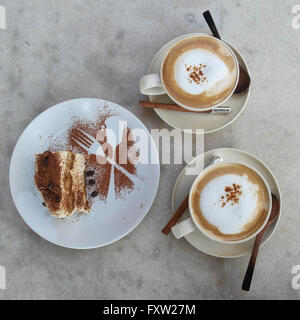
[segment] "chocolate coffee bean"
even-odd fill
[[[44,166],[48,166],[49,161],[49,157],[47,156],[46,156],[43,161]]]
[[[92,197],[96,197],[100,194],[96,191],[95,191],[91,194]]]
[[[93,176],[95,172],[92,170],[90,170],[86,172],[86,176],[88,177]]]
[[[54,183],[52,182],[50,182],[48,186],[48,189],[51,190],[54,188]]]
[[[90,179],[92,180],[89,180],[88,184],[89,182],[89,185],[94,185],[95,184],[95,180],[94,179]]]

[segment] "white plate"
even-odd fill
[[[75,99],[58,104],[46,110],[34,119],[23,132],[16,145],[11,159],[9,175],[11,193],[17,209],[28,226],[43,238],[58,245],[71,248],[82,249],[94,248],[107,245],[120,239],[130,232],[143,220],[153,203],[158,187],[160,170],[157,150],[150,134],[141,121],[131,113],[119,105],[99,99]],[[141,128],[147,132],[149,149],[151,148],[156,164],[137,164],[137,172],[144,180],[139,189],[135,189],[122,199],[116,200],[109,197],[106,203],[97,200],[93,203],[91,212],[87,215],[81,215],[79,219],[74,214],[68,219],[60,220],[50,214],[48,210],[41,205],[43,201],[34,183],[35,153],[41,153],[49,148],[49,136],[57,140],[64,136],[72,118],[91,121],[96,119],[97,114],[102,111],[105,104],[109,110],[117,113],[123,120],[127,121],[130,128]]]
[[[212,158],[219,155],[223,160],[239,162],[251,166],[260,172],[266,180],[270,188],[272,193],[276,196],[279,201],[280,205],[279,217],[270,227],[266,232],[262,240],[262,246],[272,236],[279,222],[282,210],[282,198],[278,183],[270,169],[260,160],[248,153],[240,150],[228,148],[222,148],[209,151],[199,156],[200,157],[204,156],[204,168],[208,165]],[[185,239],[192,245],[199,250],[205,253],[216,257],[227,258],[233,258],[242,256],[252,251],[253,246],[255,239],[250,240],[239,244],[223,244],[212,240],[207,237],[200,231],[196,231],[185,236]],[[197,176],[185,175],[185,169],[183,169],[178,177],[174,188],[172,200],[172,208],[174,213],[188,193],[193,182]],[[189,210],[187,209],[182,219],[183,219],[189,215]],[[194,158],[188,165],[192,165],[196,160],[198,158]]]
[[[240,94],[235,94],[222,105],[227,106],[231,106],[232,110],[230,114],[198,114],[187,112],[180,112],[168,110],[155,109],[156,112],[161,119],[169,125],[179,130],[190,129],[196,130],[197,129],[204,129],[204,133],[210,133],[215,132],[224,128],[237,119],[244,109],[249,98],[251,87],[251,85],[246,91]],[[197,33],[185,35],[173,39],[162,47],[155,56],[149,68],[148,73],[160,73],[160,68],[164,57],[166,53],[176,42],[188,36],[204,35]],[[247,65],[245,61],[237,49],[225,41],[229,45],[234,52],[241,66],[250,74]],[[162,95],[158,96],[149,96],[149,100],[155,102],[168,103],[172,103],[172,100],[166,95]]]

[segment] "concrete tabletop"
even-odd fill
[[[292,285],[292,267],[300,264],[300,215],[298,203],[300,164],[299,158],[300,138],[299,124],[300,118],[300,35],[295,8],[297,0],[213,1],[196,0],[144,1],[125,0],[111,1],[83,0],[0,0],[0,4],[6,8],[6,30],[0,30],[0,169],[0,264],[6,268],[6,290],[0,290],[0,299],[270,299],[300,299],[299,285]],[[8,171],[11,154],[19,136],[31,120],[50,106],[65,100],[82,97],[95,97],[115,102],[127,108],[144,122],[148,129],[170,128],[151,110],[143,110],[136,104],[139,99],[138,80],[145,73],[154,55],[163,44],[182,34],[209,31],[201,13],[210,8],[223,37],[237,47],[244,56],[251,70],[253,89],[248,105],[242,115],[226,129],[205,136],[205,151],[220,147],[234,147],[250,152],[268,164],[274,173],[280,185],[284,201],[281,221],[273,237],[261,250],[257,263],[250,293],[241,292],[241,285],[250,255],[235,259],[219,259],[199,252],[183,239],[178,241],[171,235],[167,237],[159,232],[171,216],[171,197],[175,181],[184,165],[162,165],[158,194],[150,211],[142,223],[124,239],[106,247],[85,251],[66,249],[47,242],[34,233],[23,221],[16,210],[9,191]]]

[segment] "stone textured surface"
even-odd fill
[[[154,298],[187,299],[299,299],[300,292],[291,287],[291,267],[300,263],[299,234],[300,219],[298,202],[300,165],[299,158],[300,136],[299,126],[300,108],[300,31],[292,28],[292,9],[297,0],[213,1],[156,1],[38,0],[1,0],[7,11],[7,30],[0,30],[0,169],[0,264],[7,268],[7,290],[0,290],[0,299],[72,299],[107,298],[120,299]],[[153,56],[164,43],[179,35],[198,31],[209,32],[201,14],[207,8],[211,9],[222,35],[240,49],[251,69],[253,80],[253,91],[246,109],[239,119],[225,129],[205,137],[205,150],[220,147],[236,147],[252,153],[267,163],[278,178],[284,198],[284,209],[281,222],[272,240],[262,249],[255,272],[254,282],[250,294],[239,290],[248,261],[248,256],[232,260],[217,259],[198,252],[184,240],[176,241],[173,236],[165,237],[159,231],[171,215],[171,196],[174,183],[182,165],[162,165],[159,191],[155,203],[144,221],[129,235],[120,241],[107,247],[86,251],[68,250],[46,242],[29,229],[20,217],[11,199],[8,184],[8,167],[13,148],[20,134],[32,119],[48,107],[64,100],[79,97],[99,97],[125,106],[142,120],[149,129],[168,127],[150,110],[142,110],[136,105],[139,98],[138,80],[146,71]]]

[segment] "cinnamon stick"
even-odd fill
[[[211,110],[203,111],[194,111],[185,109],[178,105],[169,103],[162,103],[146,101],[140,100],[139,103],[140,106],[143,107],[155,109],[156,108],[160,109],[177,111],[186,112],[206,113],[210,113],[212,112]]]
[[[163,234],[167,235],[170,233],[171,229],[177,222],[180,218],[184,212],[188,207],[188,202],[189,196],[188,194],[176,211],[173,216],[167,224],[161,231]]]

